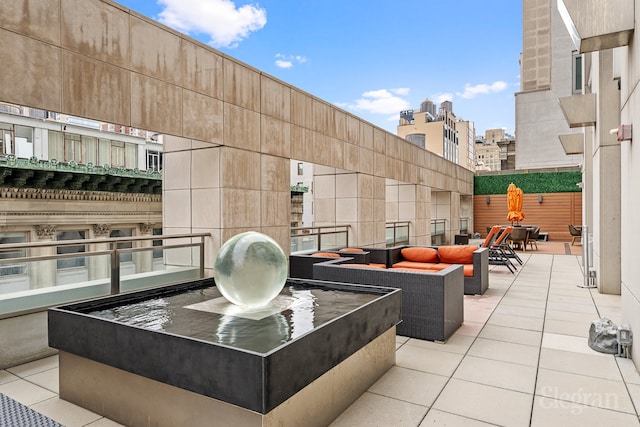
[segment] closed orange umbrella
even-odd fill
[[[525,218],[525,214],[522,212],[523,200],[523,193],[521,189],[515,186],[515,184],[511,183],[508,188],[507,193],[507,198],[508,208],[509,212],[507,216],[508,221],[514,222],[518,222]]]

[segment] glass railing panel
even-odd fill
[[[27,260],[23,263],[25,267],[24,274],[17,274],[5,275],[0,278],[0,315],[16,312],[27,311],[62,304],[73,301],[102,296],[110,295],[110,254],[86,254],[81,255],[82,262],[74,261],[74,257],[64,259],[73,261],[63,264],[76,266],[59,269],[57,259],[45,259]]]

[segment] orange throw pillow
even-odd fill
[[[363,250],[359,248],[353,248],[347,247],[339,250],[341,251],[339,252],[363,252]]]
[[[312,254],[312,256],[319,257],[327,257],[336,258],[340,258],[340,255],[337,253],[319,252],[317,253]]]
[[[401,254],[404,259],[408,261],[419,262],[431,263],[435,263],[439,262],[438,256],[438,252],[436,249],[423,247],[412,247],[401,249]]]
[[[438,255],[441,261],[446,263],[453,264],[473,264],[473,252],[479,249],[475,246],[454,245],[456,246],[440,246],[438,249]]]

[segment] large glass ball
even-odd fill
[[[287,259],[285,253],[275,240],[261,233],[251,231],[239,234],[226,241],[220,249],[216,257],[214,267],[214,278],[217,286],[223,296],[232,303],[244,307],[257,307],[265,305],[279,294],[283,288],[287,278],[288,270]]]

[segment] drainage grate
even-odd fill
[[[0,426],[7,427],[64,427],[63,425],[39,413],[1,393],[0,394]]]

